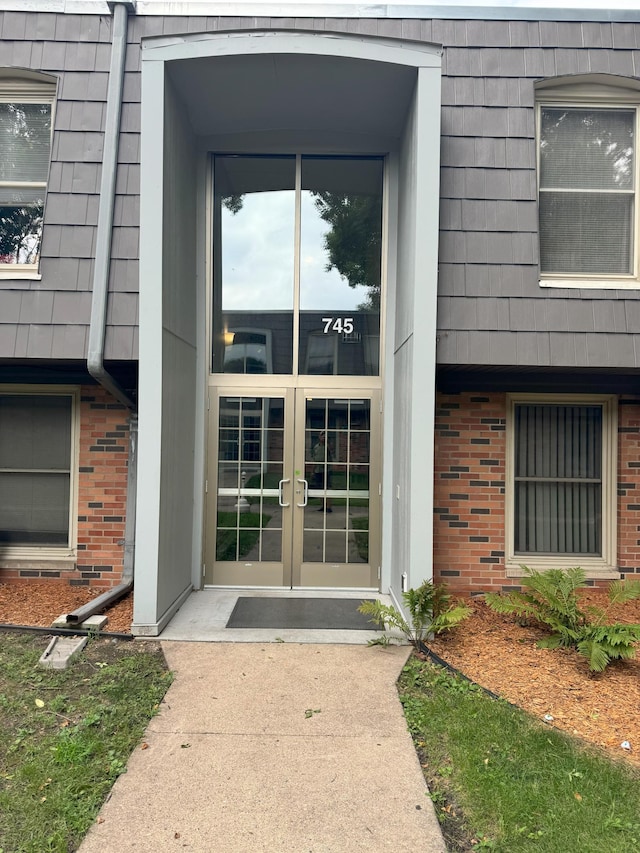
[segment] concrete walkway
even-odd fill
[[[148,748],[136,750],[80,849],[80,853],[160,853],[185,849],[199,853],[350,853],[354,851],[392,851],[396,853],[445,853],[443,840],[396,694],[395,683],[409,649],[337,645],[248,644],[163,642],[163,648],[175,678],[157,717],[152,720],[143,739]]]

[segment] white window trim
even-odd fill
[[[49,103],[51,107],[51,128],[49,166],[51,162],[57,88],[57,79],[47,74],[17,69],[4,68],[0,70],[0,103]],[[27,280],[41,280],[40,267],[40,252],[36,264],[0,264],[0,280],[8,279]],[[46,182],[33,182],[33,186],[42,186],[46,206],[46,197],[49,181],[49,173]],[[4,186],[14,186],[17,182],[6,182]]]
[[[621,577],[617,567],[617,454],[618,398],[614,395],[560,394],[508,394],[507,399],[506,426],[505,502],[505,543],[506,547],[505,568],[507,577],[523,577],[526,573],[522,566],[538,570],[558,568],[582,567],[590,579]],[[514,464],[515,442],[513,425],[515,406],[522,403],[564,405],[601,405],[603,412],[602,457],[602,554],[599,558],[582,555],[549,555],[519,554],[515,552],[514,535],[515,513]]]
[[[69,538],[66,546],[29,546],[7,545],[2,547],[2,560],[0,565],[7,568],[18,567],[49,568],[50,566],[35,565],[34,561],[53,561],[74,562],[77,557],[77,531],[80,436],[80,388],[76,386],[26,385],[0,385],[0,396],[63,396],[71,398],[71,437],[70,460],[69,511]]]
[[[536,165],[537,199],[540,195],[540,153],[541,111],[543,107],[567,107],[603,109],[627,108],[635,111],[635,133],[636,147],[635,151],[633,273],[625,275],[547,274],[539,273],[539,286],[549,288],[563,288],[633,290],[640,288],[640,93],[640,81],[607,74],[569,76],[542,81],[536,85]]]

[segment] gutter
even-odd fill
[[[126,520],[122,582],[85,605],[67,614],[67,623],[76,624],[105,609],[131,591],[134,579],[135,516],[137,481],[137,423],[136,404],[104,366],[104,356],[113,223],[124,73],[127,43],[128,15],[135,10],[135,3],[130,0],[114,0],[108,4],[113,13],[112,47],[107,98],[103,154],[94,267],[87,365],[88,372],[99,384],[130,411],[129,423],[130,431],[125,516]]]

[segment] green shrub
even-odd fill
[[[435,585],[430,581],[424,581],[418,588],[409,590],[402,595],[410,617],[409,622],[396,607],[384,604],[378,600],[362,602],[357,610],[372,617],[370,621],[384,629],[395,629],[400,631],[411,645],[417,648],[432,634],[438,634],[453,628],[470,615],[472,609],[465,604],[451,602],[451,596],[443,585]],[[394,637],[386,636],[370,641],[370,644],[388,645]]]
[[[528,574],[522,581],[523,590],[500,594],[485,594],[485,601],[494,611],[504,614],[514,614],[520,618],[533,619],[546,626],[551,632],[550,636],[539,641],[538,646],[542,648],[572,647],[587,658],[591,671],[602,672],[613,659],[634,659],[636,645],[640,640],[640,624],[629,624],[609,621],[609,612],[613,605],[640,597],[640,581],[614,581],[608,587],[608,605],[604,608],[588,606],[581,610],[577,590],[585,584],[586,577],[584,572],[579,566],[565,570],[553,569],[541,572],[523,567]]]

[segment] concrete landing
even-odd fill
[[[357,851],[392,851],[396,853],[444,853],[445,847],[394,686],[409,649],[337,645],[190,643],[163,642],[163,648],[175,677],[158,716],[151,721],[143,740],[149,748],[137,748],[78,853],[157,853],[185,849],[195,853],[351,853]]]
[[[366,645],[369,640],[380,637],[381,633],[372,622],[370,630],[287,628],[281,626],[277,628],[228,628],[227,623],[236,604],[239,596],[310,599],[316,597],[342,599],[353,599],[359,603],[366,598],[376,598],[387,604],[393,603],[389,596],[371,592],[339,590],[312,591],[308,590],[214,589],[205,589],[191,593],[161,634],[160,639],[165,640],[239,643],[284,642],[288,643],[359,644]]]

